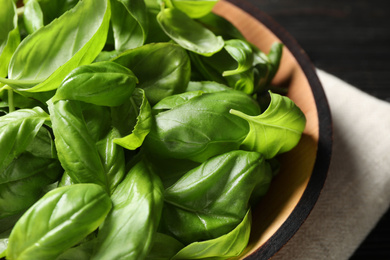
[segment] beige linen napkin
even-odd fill
[[[342,260],[350,257],[390,206],[390,103],[379,100],[359,90],[339,79],[323,71],[318,70],[318,75],[323,85],[329,104],[332,116],[334,135],[333,153],[327,179],[322,192],[315,206],[306,221],[291,240],[274,256],[271,260],[292,259],[317,259],[331,259]]]

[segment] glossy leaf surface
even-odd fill
[[[36,0],[28,0],[24,5],[23,19],[25,27],[28,33],[30,34],[36,31],[42,27],[44,26],[44,20],[43,13],[38,1]]]
[[[146,39],[148,32],[148,21],[147,10],[145,4],[143,0],[115,0],[111,2],[112,4],[112,15],[111,19],[113,30],[115,42],[115,49],[119,51],[123,51],[134,48],[139,47],[143,45]]]
[[[214,35],[215,34],[192,19],[180,10],[173,8],[166,8],[161,10],[157,17],[159,23],[161,27],[170,38],[184,48],[195,53],[206,56],[210,56],[221,50],[225,46],[222,37]]]
[[[146,147],[151,153],[157,154],[164,158],[190,159],[198,162],[202,162],[211,157],[228,151],[237,149],[246,136],[249,130],[247,123],[241,120],[236,120],[235,116],[229,113],[230,109],[244,110],[248,113],[254,115],[260,111],[258,106],[251,97],[239,91],[230,90],[221,92],[207,93],[191,99],[187,102],[183,104],[166,111],[158,113],[155,117],[155,121],[152,129],[145,141]],[[215,131],[215,129],[221,129],[221,131]]]
[[[18,16],[17,18],[16,6],[12,0],[0,0],[0,23],[1,27],[0,34],[0,77],[6,77],[8,73],[8,65],[13,54],[20,41],[19,31],[17,26]]]
[[[100,185],[108,190],[106,173],[97,148],[95,142],[90,135],[85,121],[83,117],[80,104],[76,101],[67,101],[59,100],[55,104],[49,103],[50,118],[52,122],[58,156],[62,166],[75,183],[94,183]]]
[[[164,260],[173,259],[171,258],[184,247],[184,245],[172,237],[162,233],[157,232],[155,236],[151,250],[147,257],[144,259],[149,260]]]
[[[260,183],[268,186],[272,178],[271,168],[260,153],[237,150],[214,157],[206,161],[201,165],[188,172],[175,183],[165,190],[164,197],[166,204],[163,211],[162,226],[167,233],[171,234],[183,243],[187,244],[198,241],[213,239],[230,231],[241,222],[249,208],[249,202],[254,190]]]
[[[212,11],[212,9],[218,1],[219,0],[171,0],[167,3],[187,14],[189,17],[194,18],[198,18],[202,17],[206,15]]]
[[[56,182],[61,175],[62,169],[57,159],[54,159],[38,157],[31,154],[32,153],[25,152],[20,155],[8,165],[8,167],[1,173],[0,192],[0,218],[16,214],[28,209],[32,205],[43,195],[44,195],[47,185]]]
[[[25,91],[36,92],[52,90],[57,88],[59,84],[71,70],[81,65],[91,63],[102,49],[106,40],[110,16],[110,8],[109,1],[105,0],[86,0],[78,3],[71,11],[66,13],[48,25],[43,27],[30,36],[23,40],[11,60],[8,73],[9,80],[0,80],[16,89]]]
[[[143,259],[148,253],[152,244],[153,238],[158,226],[163,203],[163,199],[162,195],[163,191],[162,185],[160,180],[142,160],[132,168],[123,181],[117,188],[112,195],[113,209],[107,217],[99,231],[97,251],[91,259]]]
[[[11,233],[7,250],[7,259],[54,259],[64,251],[79,242],[86,236],[97,228],[102,222],[112,207],[111,200],[105,191],[99,186],[95,184],[76,184],[55,189],[48,193],[43,197],[26,212],[16,224]]]
[[[137,117],[137,121],[134,128],[130,134],[120,138],[116,138],[113,142],[129,150],[134,150],[138,148],[142,145],[145,138],[150,131],[153,122],[151,108],[144,91],[141,89],[137,88],[132,99],[141,100],[139,108],[139,112]]]
[[[185,50],[184,50],[177,45],[172,43],[157,43],[153,44],[148,44],[132,50],[127,51],[117,57],[113,61],[118,63],[130,69],[135,74],[139,81],[139,85],[137,87],[144,89],[148,100],[152,105],[156,103],[160,100],[170,95],[180,93],[184,91],[190,79],[190,61]]]
[[[287,97],[271,93],[271,102],[266,111],[257,116],[249,116],[242,112],[232,109],[231,113],[248,121],[250,127],[250,131],[242,144],[243,148],[249,150],[257,151],[263,154],[267,159],[272,158],[277,154],[287,152],[297,145],[300,139],[306,123],[306,119],[304,114],[295,104],[292,100]]]
[[[0,173],[2,173],[7,166],[19,155],[22,153],[33,140],[44,123],[49,118],[47,113],[45,113],[41,108],[37,107],[32,109],[21,109],[0,117],[0,137],[1,135],[0,144]]]
[[[101,160],[107,176],[107,180],[110,191],[114,191],[118,185],[123,179],[125,175],[125,157],[124,153],[123,148],[114,143],[114,139],[115,140],[120,137],[119,131],[114,128],[107,134],[107,136],[97,142],[97,148],[99,153],[101,157]]]
[[[58,100],[76,100],[102,106],[118,106],[129,99],[135,88],[137,81],[137,79],[133,73],[128,69],[114,62],[100,62],[81,66],[75,69],[66,77],[58,88],[56,93],[52,99],[52,103]]]
[[[195,242],[188,245],[179,251],[171,260],[180,259],[217,259],[219,260],[226,259],[237,256],[244,250],[249,240],[251,225],[251,213],[252,212],[248,211],[241,223],[236,226],[232,231],[217,238],[209,240],[199,242]]]
[[[238,65],[236,69],[232,70],[225,71],[223,72],[223,76],[230,76],[236,74],[238,74],[244,72],[252,67],[253,60],[253,56],[251,47],[249,44],[242,40],[233,39],[231,40],[225,41],[225,45],[224,47],[226,51],[230,54],[232,58],[236,60]]]

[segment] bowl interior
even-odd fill
[[[280,172],[275,178],[272,183],[269,191],[255,210],[253,208],[252,231],[251,240],[246,250],[240,258],[241,259],[254,254],[259,248],[266,247],[269,240],[282,226],[296,208],[304,193],[308,186],[309,181],[312,175],[317,155],[317,151],[319,138],[319,118],[315,99],[313,95],[312,88],[310,83],[300,64],[290,50],[285,46],[279,71],[275,77],[273,84],[279,86],[288,88],[288,96],[299,106],[306,116],[307,124],[302,139],[296,148],[280,157],[282,168]],[[273,43],[277,41],[284,43],[270,29],[257,19],[232,3],[224,1],[220,1],[215,7],[213,11],[233,23],[249,41],[267,53]],[[283,245],[275,245],[278,247]]]

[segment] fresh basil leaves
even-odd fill
[[[281,60],[283,45],[276,42],[267,54],[248,42],[231,23],[211,12],[217,1],[155,0],[51,0],[26,0],[23,7],[17,8],[14,0],[0,0],[0,136],[0,259],[54,259],[58,260],[121,259],[225,259],[240,255],[248,244],[251,226],[251,208],[267,191],[278,168],[277,155],[287,152],[298,144],[305,126],[305,116],[291,99],[270,91]]]

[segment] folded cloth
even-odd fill
[[[335,259],[340,260],[350,258],[354,252],[380,219],[390,206],[390,103],[379,100],[361,91],[341,80],[319,69],[317,72],[326,94],[332,115],[334,137],[333,152],[329,172],[322,192],[314,208],[302,226],[287,244],[274,256],[271,260],[290,259],[317,259]]]

